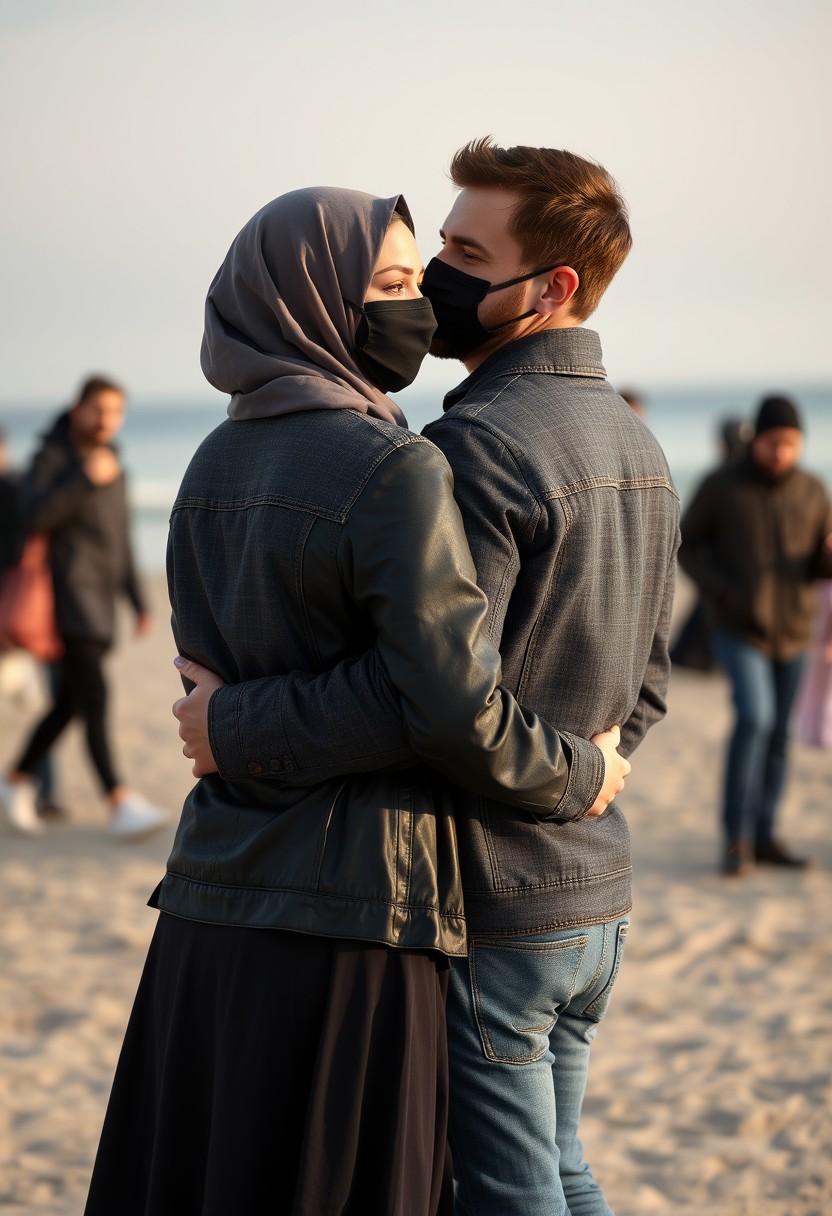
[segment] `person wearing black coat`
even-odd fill
[[[802,422],[793,401],[773,395],[760,403],[750,447],[740,460],[713,472],[702,482],[682,519],[679,563],[697,585],[708,609],[715,653],[731,685],[735,716],[726,762],[722,814],[724,837],[723,872],[731,877],[746,873],[755,862],[801,869],[809,863],[793,855],[775,836],[776,814],[785,782],[790,714],[806,660],[815,601],[814,581],[832,576],[832,504],[823,482],[798,466],[803,444]]]
[[[20,487],[20,516],[24,533],[44,532],[48,535],[57,627],[65,649],[58,668],[53,704],[30,737],[11,773],[0,781],[0,803],[10,826],[23,834],[38,835],[44,827],[37,815],[34,775],[43,758],[75,715],[83,717],[89,754],[112,813],[111,825],[114,835],[133,838],[163,826],[168,816],[127,788],[114,766],[107,727],[107,689],[102,662],[114,641],[117,598],[126,594],[137,615],[139,634],[150,627],[131,552],[124,474],[112,441],[123,422],[125,402],[123,391],[107,378],[92,377],[83,384],[75,403],[55,420]]]

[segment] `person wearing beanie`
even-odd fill
[[[808,652],[815,597],[814,580],[832,577],[832,504],[823,482],[798,466],[804,439],[799,409],[788,397],[771,394],[759,404],[749,448],[738,461],[722,466],[704,479],[683,516],[680,564],[698,586],[709,614],[715,653],[730,682],[735,717],[727,749],[722,804],[723,872],[734,877],[748,872],[755,863],[804,869],[809,863],[793,855],[775,834],[776,816],[786,777],[789,718]]]

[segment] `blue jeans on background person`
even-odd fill
[[[629,921],[623,920],[528,936],[500,937],[471,936],[468,958],[452,960],[447,1010],[450,1066],[450,1142],[457,1185],[456,1216],[614,1216],[585,1161],[578,1133],[592,1040],[606,1011],[621,958]]]
[[[736,721],[728,746],[724,785],[723,822],[726,840],[729,844],[746,841],[761,845],[772,841],[775,817],[786,777],[789,719],[806,662],[805,652],[788,661],[775,660],[754,647],[727,633],[715,632],[712,639],[715,653],[731,684]]]
[[[33,774],[37,787],[37,795],[39,804],[54,804],[56,784],[55,765],[53,756],[50,751],[42,759]],[[53,700],[56,694],[59,666],[57,662],[45,662],[42,666],[50,696]]]

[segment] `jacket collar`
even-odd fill
[[[606,373],[602,363],[602,354],[599,337],[595,331],[579,327],[543,331],[512,341],[492,354],[459,385],[448,393],[444,400],[443,409],[447,410],[457,404],[475,388],[497,377],[522,373],[531,373],[578,376],[605,379]]]

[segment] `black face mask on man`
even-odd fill
[[[534,309],[500,323],[489,330],[479,321],[478,306],[487,295],[528,280],[554,267],[545,267],[494,285],[487,280],[463,272],[434,257],[426,268],[421,286],[422,293],[431,300],[437,323],[435,338],[447,344],[449,357],[462,358],[483,345],[497,332],[506,326],[533,315]]]
[[[437,324],[430,301],[423,297],[418,299],[373,301],[363,304],[355,338],[355,360],[370,381],[384,392],[394,392],[409,386],[414,380],[429,349]]]

